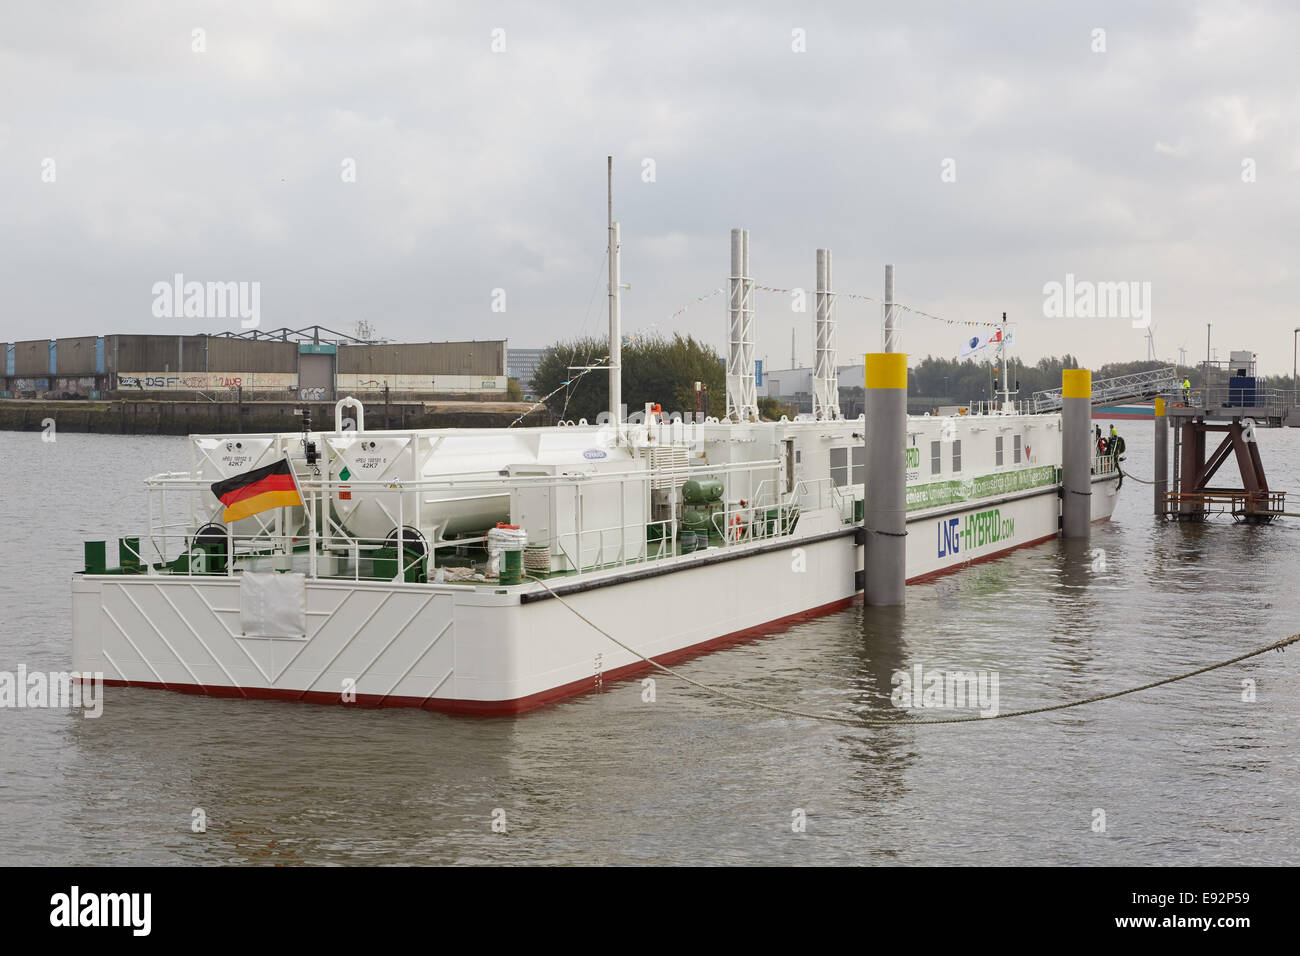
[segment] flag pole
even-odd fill
[[[309,561],[312,578],[316,576],[316,541],[314,515],[307,503],[308,500],[300,485],[290,456],[286,452],[284,459],[298,496],[309,521]],[[285,544],[286,552],[289,558],[288,565],[288,570],[292,571],[293,550],[290,542],[286,539]],[[288,505],[279,509],[281,522]],[[283,525],[281,532],[283,537]]]
[[[999,344],[999,356],[1003,381],[1004,402],[1003,406],[1005,411],[1010,403],[1009,394],[1009,371],[1006,360],[1007,350],[1006,327],[1006,312],[1003,312]]]

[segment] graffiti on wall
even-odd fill
[[[118,389],[161,390],[264,388],[294,389],[297,384],[297,375],[293,373],[237,373],[215,372],[173,374],[132,372],[118,374]]]
[[[378,380],[366,375],[341,373],[336,376],[340,392],[351,390],[382,390],[386,384],[394,392],[455,392],[506,391],[508,379],[504,376],[440,375],[431,376],[396,374]]]

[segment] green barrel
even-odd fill
[[[502,585],[515,585],[521,582],[523,550],[518,550],[501,552],[498,581]]]
[[[106,543],[102,541],[84,541],[84,572],[88,574],[101,574],[105,572],[107,566],[106,561]]]
[[[692,532],[699,532],[707,534],[710,522],[708,513],[706,512],[691,510],[687,510],[683,512],[681,523],[683,529]]]

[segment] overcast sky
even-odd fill
[[[121,332],[216,332],[239,327],[238,320],[155,318],[152,287],[161,280],[260,282],[262,329],[318,323],[348,332],[363,318],[393,340],[505,338],[517,348],[604,329],[605,155],[615,158],[615,215],[623,224],[624,330],[689,331],[722,349],[728,332],[722,295],[673,317],[673,312],[726,282],[730,227],[750,228],[752,273],[760,285],[812,287],[816,247],[833,249],[837,290],[880,296],[885,262],[895,263],[898,300],[939,316],[986,321],[1008,312],[1024,359],[1071,351],[1088,364],[1146,357],[1146,334],[1124,318],[1045,318],[1045,282],[1149,282],[1157,355],[1203,359],[1208,321],[1219,358],[1235,347],[1259,352],[1262,373],[1291,373],[1293,329],[1300,325],[1296,226],[1300,203],[1300,8],[1288,3],[893,3],[304,3],[7,3],[0,13],[0,340]],[[786,368],[795,328],[800,365],[811,362],[813,311],[796,315],[784,295],[758,293],[757,355]],[[841,363],[880,346],[878,304],[839,301]],[[954,357],[967,329],[906,316],[905,351]],[[505,312],[492,312],[493,289],[505,289]],[[643,181],[644,160],[654,160],[654,182]]]

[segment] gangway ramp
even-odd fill
[[[1092,407],[1108,405],[1124,401],[1152,398],[1178,389],[1181,383],[1174,365],[1111,378],[1092,380]],[[1062,408],[1062,389],[1058,387],[1033,393],[1032,399],[1034,411],[1038,413],[1057,411]]]

